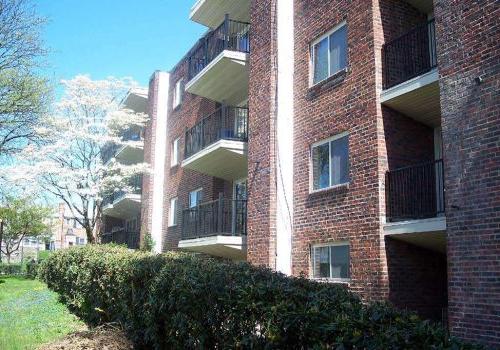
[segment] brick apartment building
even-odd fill
[[[143,159],[152,164],[153,172],[142,178],[142,196],[133,212],[143,234],[150,232],[159,250],[183,249],[267,266],[285,273],[343,283],[366,300],[389,300],[398,307],[414,310],[424,317],[446,322],[453,336],[492,345],[500,345],[500,282],[499,255],[500,209],[499,27],[500,6],[496,0],[473,1],[431,0],[198,0],[191,9],[190,19],[207,27],[207,32],[168,73],[156,71],[151,78],[148,99],[150,120],[144,134]],[[117,227],[131,220],[125,210]]]

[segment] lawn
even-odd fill
[[[67,308],[57,300],[57,294],[47,289],[46,285],[39,281],[27,279],[20,277],[0,277],[0,350],[35,349],[42,344],[58,339],[71,332],[86,329],[85,324],[69,312]]]

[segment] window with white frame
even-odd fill
[[[176,197],[170,199],[170,205],[169,210],[168,223],[169,227],[178,225],[177,224],[178,198]]]
[[[313,278],[323,278],[337,280],[349,280],[350,276],[350,251],[348,243],[330,243],[332,244],[319,245],[313,246],[311,251],[312,257],[312,268]]]
[[[330,31],[313,42],[311,46],[311,61],[312,69],[311,85],[313,85],[324,80],[347,67],[348,56],[347,47],[347,26],[345,22],[343,22]]]
[[[189,208],[193,208],[195,207],[202,202],[203,196],[203,192],[202,188],[199,188],[199,189],[192,191],[189,194]]]
[[[347,133],[343,133],[319,142],[312,145],[311,150],[311,168],[312,176],[311,190],[314,191],[348,183],[349,181],[349,142]]]
[[[180,138],[176,138],[172,143],[171,148],[171,167],[178,165],[179,159],[179,148]]]
[[[176,82],[173,95],[173,109],[177,108],[182,102],[183,92],[183,79],[181,78]]]

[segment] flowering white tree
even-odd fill
[[[122,108],[121,101],[129,89],[136,85],[129,79],[120,79],[110,78],[103,80],[92,80],[87,76],[77,76],[70,80],[62,81],[65,91],[63,97],[54,107],[54,111],[37,130],[45,142],[30,145],[22,151],[15,166],[3,169],[3,175],[10,183],[21,184],[37,184],[39,188],[64,201],[74,217],[86,230],[88,242],[93,242],[98,232],[103,197],[119,190],[130,191],[129,180],[134,176],[147,170],[146,164],[124,165],[113,161],[109,164],[104,164],[102,156],[111,143],[118,145],[127,145],[133,147],[142,147],[142,142],[135,140],[124,140],[121,136],[123,132],[131,128],[143,128],[147,120],[147,115]]]

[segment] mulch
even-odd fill
[[[100,326],[91,330],[78,332],[70,334],[63,338],[50,344],[44,345],[37,350],[112,350],[133,349],[133,345],[126,337],[123,331],[119,327],[109,324],[107,325]]]

